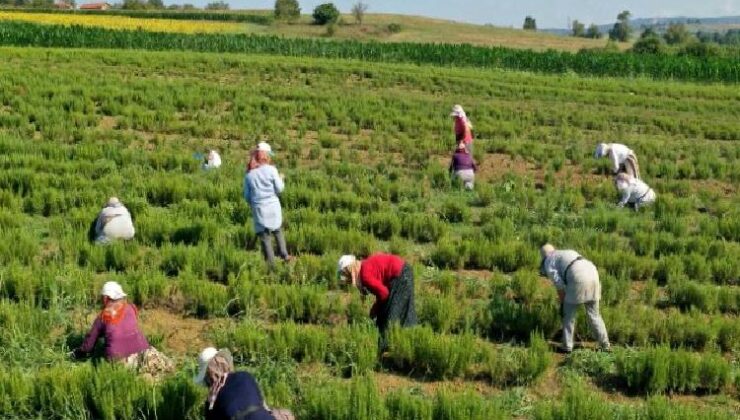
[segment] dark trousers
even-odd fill
[[[376,324],[380,333],[380,341],[379,346],[381,352],[386,350],[387,346],[386,332],[390,324],[397,321],[401,327],[414,327],[418,322],[414,300],[414,286],[413,271],[410,265],[405,264],[403,268],[400,276],[392,281],[389,297],[381,308],[376,319]]]
[[[275,236],[277,243],[279,256],[284,260],[288,258],[289,254],[288,254],[286,242],[282,230],[278,229],[272,232],[266,229],[258,234],[260,240],[263,256],[270,266],[274,266],[275,257],[271,238],[271,234]]]

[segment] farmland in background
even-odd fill
[[[368,13],[362,25],[357,25],[349,14],[341,16],[343,23],[336,26],[333,38],[366,41],[397,42],[414,42],[460,44],[464,43],[481,46],[500,46],[529,49],[540,51],[551,49],[575,52],[584,48],[600,48],[606,45],[607,39],[594,40],[582,38],[564,37],[542,32],[525,31],[517,29],[463,23],[417,16]],[[162,25],[152,26],[140,19],[168,19],[184,20],[194,28],[199,28],[197,21],[239,22],[238,32],[304,38],[323,38],[326,34],[326,27],[313,24],[312,19],[308,14],[296,21],[288,23],[274,20],[272,11],[256,10],[214,12],[210,11],[171,11],[129,10],[95,11],[44,10],[44,15],[53,14],[58,16],[55,20],[59,23],[69,23],[78,20],[80,24],[122,29],[120,22],[127,24],[134,22],[144,29],[171,32],[184,32],[180,30],[174,30]],[[32,9],[7,9],[2,12],[17,20],[30,20],[41,23],[50,18],[37,16],[40,11]],[[207,29],[221,28],[222,32],[233,32],[233,25],[206,25]],[[388,30],[391,24],[399,25],[400,32]],[[619,43],[618,49],[627,49],[630,43]],[[90,19],[104,15],[107,19]],[[194,30],[186,32],[199,32]]]
[[[142,18],[115,15],[111,14],[83,14],[39,13],[14,12],[0,11],[0,20],[22,21],[41,24],[62,25],[75,25],[99,27],[113,29],[144,30],[158,32],[193,33],[244,33],[247,25],[240,23],[223,21],[187,20]]]
[[[207,344],[231,347],[240,366],[256,374],[271,405],[291,407],[302,419],[481,418],[735,418],[738,412],[740,201],[736,192],[740,179],[740,93],[735,85],[532,74],[494,69],[456,69],[423,65],[209,53],[2,48],[0,74],[0,312],[0,417],[38,418],[196,418],[204,393],[190,384],[196,353]],[[537,275],[537,247],[545,241],[580,251],[600,268],[604,296],[602,310],[615,350],[611,355],[581,349],[566,360],[550,351],[558,330],[556,296],[549,283]],[[97,310],[97,292],[105,280],[119,280],[142,311],[142,325],[153,344],[177,360],[178,372],[155,385],[107,363],[68,361],[64,354],[79,343]],[[389,353],[377,359],[377,334],[367,319],[368,304],[336,282],[336,257],[349,251],[363,256],[377,249],[403,254],[415,267],[420,328],[391,332]],[[269,140],[288,185],[283,200],[288,244],[297,261],[269,274],[262,262],[241,191],[246,152],[259,140]],[[605,140],[623,141],[637,151],[645,180],[659,193],[656,205],[637,212],[614,207],[618,198],[608,175],[608,162],[591,158],[595,143]],[[475,192],[465,192],[448,180],[447,165],[453,145],[449,109],[453,103],[465,104],[477,131],[476,155],[481,167]],[[89,225],[109,195],[118,195],[133,213],[138,235],[133,241],[99,248],[88,241]],[[194,153],[218,148],[226,164],[218,171],[202,172]],[[586,322],[580,317],[577,333],[587,340]]]

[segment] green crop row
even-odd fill
[[[551,50],[546,52],[525,51],[500,47],[479,47],[465,44],[461,45],[402,43],[387,43],[348,41],[332,41],[308,39],[290,39],[275,37],[244,35],[198,35],[194,36],[138,31],[122,31],[97,28],[54,26],[7,21],[0,23],[0,43],[6,45],[73,48],[116,48],[158,50],[173,50],[250,53],[349,59],[386,62],[502,68],[550,73],[573,72],[584,75],[607,76],[645,76],[661,79],[716,81],[735,83],[740,82],[740,67],[735,59],[715,57],[700,59],[684,56],[635,55],[618,53],[584,52],[576,54]]]
[[[568,384],[563,394],[558,401],[539,402],[534,408],[533,418],[537,420],[564,420],[576,418],[587,420],[616,419],[626,418],[644,420],[698,420],[731,419],[735,417],[734,412],[713,408],[698,408],[682,404],[662,396],[650,396],[644,404],[635,405],[631,404],[623,405],[605,401],[595,393],[588,390],[581,379],[572,375],[567,375],[565,379]]]

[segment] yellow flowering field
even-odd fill
[[[199,33],[244,32],[246,23],[210,21],[136,18],[124,16],[40,13],[17,13],[0,11],[0,20],[9,20],[24,21],[43,24],[79,25],[101,27],[112,29],[131,30],[142,29],[147,31],[160,32]]]

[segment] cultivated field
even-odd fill
[[[86,15],[81,15],[54,13],[25,13],[0,11],[0,20],[11,21],[20,21],[40,24],[61,25],[69,26],[74,25],[98,27],[123,30],[142,30],[160,32],[189,33],[234,33],[245,32],[249,24],[231,22],[215,21],[206,21],[163,19],[139,18],[124,16],[96,14]]]
[[[255,373],[270,405],[291,407],[301,419],[421,419],[570,418],[733,419],[739,414],[740,256],[740,90],[734,85],[534,74],[501,70],[231,54],[1,47],[0,56],[0,296],[0,418],[198,418],[205,392],[191,384],[195,354],[208,343],[233,349],[240,367]],[[156,384],[101,361],[71,362],[64,354],[79,343],[98,309],[97,292],[105,280],[119,280],[141,310],[142,326],[153,344],[176,359],[179,372]],[[539,245],[546,241],[579,251],[599,266],[603,288],[602,310],[614,349],[612,354],[580,349],[566,359],[553,352],[560,326],[554,288],[537,274]],[[388,355],[377,359],[377,333],[366,316],[370,304],[337,283],[335,258],[349,251],[363,256],[376,249],[402,254],[414,264],[421,328],[392,331]],[[287,186],[283,199],[289,248],[298,260],[268,275],[257,248],[249,208],[240,195],[247,151],[263,138],[272,144]],[[644,179],[658,192],[658,203],[637,213],[614,206],[618,198],[608,175],[608,162],[592,159],[594,144],[607,139],[627,143],[639,154]],[[448,181],[447,164],[453,145],[449,107],[462,102],[475,124],[480,171],[475,192],[466,193]],[[89,225],[109,195],[118,195],[133,213],[138,235],[132,242],[100,247],[88,242]],[[210,148],[221,150],[225,164],[219,171],[203,172],[193,154]],[[586,324],[580,313],[576,332],[587,341]]]
[[[163,32],[198,33],[242,33],[303,38],[326,38],[326,26],[314,25],[311,16],[304,15],[298,21],[289,23],[273,21],[271,13],[267,14],[263,11],[223,12],[132,11],[90,12],[67,12],[41,13],[30,11],[5,10],[0,12],[0,20],[16,20],[36,23],[92,26],[114,29],[140,29]],[[581,49],[600,48],[606,46],[607,38],[597,40],[559,36],[546,33],[507,28],[469,24],[423,17],[386,14],[368,14],[362,25],[355,24],[353,16],[342,15],[342,23],[335,27],[334,39],[389,42],[415,42],[457,44],[469,44],[481,46],[500,46],[529,49],[540,51],[551,49],[575,52]],[[400,25],[400,32],[393,33],[387,28],[391,24]],[[619,43],[619,49],[629,48],[630,43]]]

